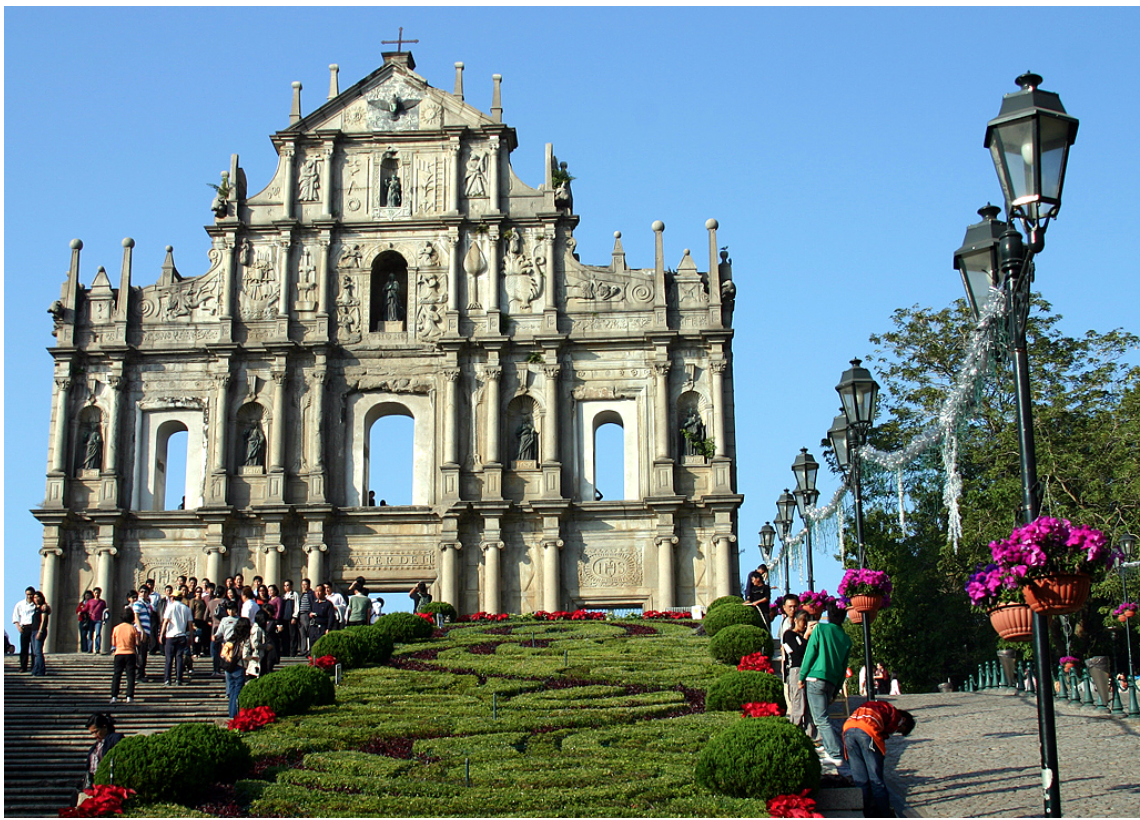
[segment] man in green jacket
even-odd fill
[[[800,670],[799,687],[806,689],[806,699],[814,722],[818,729],[826,755],[821,759],[839,769],[846,765],[839,736],[828,715],[828,709],[838,690],[844,681],[852,643],[841,627],[847,612],[833,604],[828,607],[828,621],[821,621],[812,632],[807,644]]]

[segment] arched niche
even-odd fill
[[[706,413],[701,410],[705,402],[703,398],[698,392],[689,390],[680,395],[677,405],[677,428],[675,432],[678,447],[677,452],[682,460],[686,458],[703,458],[700,445],[711,437]]]
[[[406,318],[408,314],[408,263],[401,253],[393,250],[384,250],[374,259],[371,266],[369,312],[369,331],[374,332],[398,332],[406,329]]]
[[[623,499],[636,499],[640,497],[640,478],[639,422],[636,399],[619,399],[615,400],[587,400],[578,403],[577,429],[575,439],[579,480],[579,497],[584,502],[594,500],[596,487],[596,453],[598,429],[607,424],[617,424],[623,429],[622,444]],[[619,500],[608,497],[604,500]]]
[[[174,503],[168,503],[167,490],[169,467],[173,455],[170,451],[171,437],[178,433],[186,433],[184,457],[180,445],[178,461],[185,460],[184,477],[185,509],[194,509],[201,505],[202,501],[206,454],[202,410],[189,407],[160,407],[153,409],[140,406],[139,435],[136,440],[136,465],[133,508],[140,510],[159,510],[172,509],[177,506],[179,499],[170,499]]]
[[[537,404],[531,396],[523,394],[513,397],[508,406],[506,416],[506,436],[502,444],[508,464],[517,465],[520,461],[534,467],[540,459],[542,422]]]
[[[263,406],[257,402],[248,402],[239,408],[235,416],[235,424],[236,434],[233,438],[235,451],[234,460],[240,473],[259,473],[265,470],[268,441],[268,414]]]
[[[106,432],[103,422],[103,413],[97,406],[91,404],[84,407],[77,416],[77,450],[75,454],[75,474],[79,475],[88,471],[102,471],[104,463]]]

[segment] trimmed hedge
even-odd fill
[[[234,782],[253,766],[250,751],[238,733],[230,732],[210,723],[185,723],[161,733],[128,737],[119,743],[103,758],[95,777],[96,784],[109,785],[112,766],[114,771],[114,784],[135,790],[142,801],[192,802],[210,785],[217,782]]]
[[[733,670],[721,675],[707,690],[705,703],[707,711],[740,711],[744,703],[757,702],[776,703],[786,710],[786,702],[783,689],[783,683],[778,676],[766,672]]]
[[[712,601],[708,606],[706,610],[706,616],[715,610],[729,603],[744,604],[744,599],[738,596],[732,595],[720,597]]]
[[[242,689],[239,698],[239,708],[253,708],[266,705],[279,717],[305,713],[310,707],[330,704],[336,701],[335,686],[327,672],[313,666],[297,665],[283,668],[248,682]]]
[[[728,729],[712,738],[698,756],[696,778],[698,784],[710,790],[733,797],[743,797],[767,800],[782,794],[793,794],[819,787],[821,764],[811,742],[802,730],[780,717],[760,718],[744,718]]]
[[[331,631],[320,637],[312,646],[310,652],[311,656],[315,658],[331,655],[340,663],[344,669],[351,669],[362,665],[369,651],[360,635],[347,629]]]
[[[458,615],[457,611],[453,605],[449,603],[441,601],[433,601],[421,607],[420,612],[434,616],[441,613],[445,619],[453,623],[458,622]]]
[[[754,607],[728,602],[707,614],[703,621],[704,630],[709,637],[713,637],[720,630],[732,625],[745,624],[765,628],[766,624],[762,614]]]
[[[410,613],[397,612],[384,615],[375,621],[371,628],[378,630],[392,639],[394,643],[410,643],[429,639],[434,632],[434,626],[425,619]]]
[[[710,655],[719,662],[735,666],[739,664],[741,657],[762,651],[765,655],[771,655],[773,641],[769,633],[763,628],[747,624],[735,624],[719,630],[710,641],[709,648]]]
[[[394,643],[390,636],[385,633],[370,626],[352,626],[341,630],[341,634],[347,634],[359,637],[363,650],[362,664],[382,664],[387,662],[391,656],[394,647]]]

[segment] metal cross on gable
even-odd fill
[[[402,25],[399,29],[398,39],[395,41],[381,41],[382,44],[397,44],[398,48],[398,53],[402,51],[402,44],[418,44],[419,40],[418,39],[408,40],[404,40],[402,34],[403,30]]]

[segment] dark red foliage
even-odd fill
[[[202,796],[202,801],[196,805],[192,806],[196,810],[219,817],[241,817],[249,815],[237,804],[235,788],[233,784],[212,784]]]
[[[641,624],[621,624],[622,628],[626,631],[627,635],[632,636],[654,635],[658,634],[658,630],[654,627]]]
[[[494,654],[497,647],[505,641],[492,641],[486,643],[470,645],[467,647],[467,651],[472,654],[483,655],[489,655]]]
[[[250,779],[264,779],[267,770],[274,768],[303,768],[303,753],[296,752],[288,755],[278,755],[262,758],[255,761],[250,775]]]
[[[412,759],[414,739],[406,737],[398,738],[374,738],[359,749],[363,752],[400,759]]]

